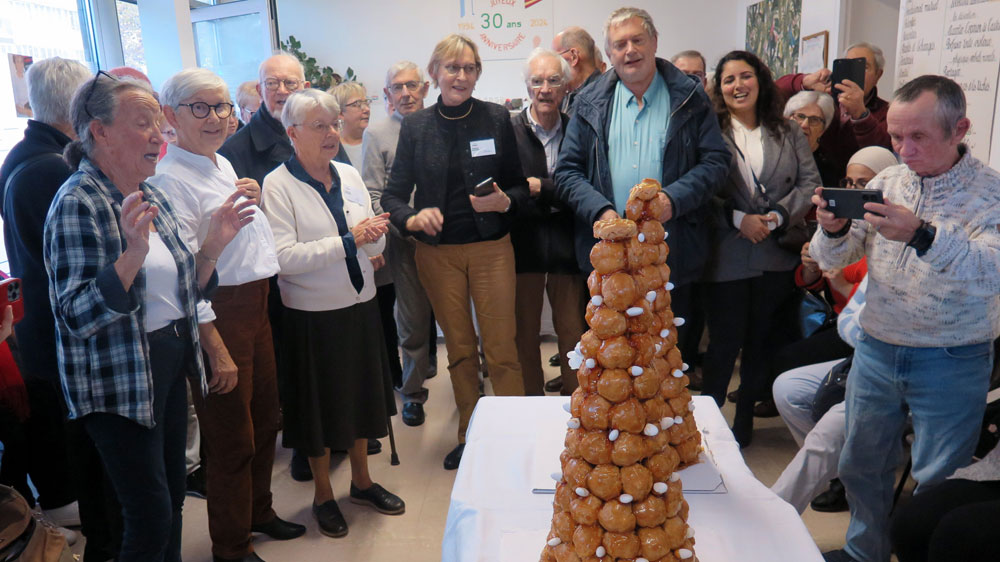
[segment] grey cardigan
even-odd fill
[[[762,134],[764,161],[758,180],[765,187],[765,197],[753,196],[739,169],[739,153],[736,148],[731,129],[722,135],[731,153],[729,174],[714,200],[712,206],[714,225],[712,231],[711,254],[704,280],[714,282],[730,281],[755,277],[766,271],[791,271],[799,264],[799,253],[782,249],[775,240],[785,228],[803,221],[811,206],[810,198],[815,187],[821,185],[821,179],[806,138],[800,128],[792,126],[780,135],[766,128]],[[775,210],[783,216],[783,225],[762,242],[754,244],[742,237],[732,221],[733,209],[750,214],[764,214]]]

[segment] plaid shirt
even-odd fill
[[[140,270],[128,291],[124,290],[113,264],[123,252],[125,240],[120,227],[122,195],[107,176],[85,158],[75,173],[60,188],[49,210],[44,229],[44,258],[49,281],[49,295],[56,322],[57,355],[61,381],[71,420],[96,412],[107,412],[128,418],[148,427],[153,427],[152,375],[148,362],[149,350],[145,330],[145,272]],[[153,223],[177,264],[180,301],[186,312],[191,340],[194,346],[195,368],[203,393],[207,393],[198,329],[196,305],[199,299],[194,256],[182,242],[172,208],[160,191],[144,181],[140,186],[146,200],[160,209]],[[214,273],[210,287],[218,281]]]

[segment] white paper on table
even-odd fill
[[[559,455],[564,445],[564,436],[562,431],[554,433],[543,431],[536,434],[530,481],[532,494],[555,494],[556,480],[551,476],[561,474]],[[688,467],[678,472],[682,481],[684,493],[717,494],[728,493],[725,484],[708,448],[707,440],[702,439],[703,450],[699,455],[699,463]]]

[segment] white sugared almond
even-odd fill
[[[693,556],[693,552],[690,549],[682,548],[676,551],[677,557],[681,560],[685,560],[690,558]]]
[[[641,242],[645,242],[645,237],[643,233],[639,233],[637,237],[638,241]]]
[[[588,369],[593,369],[596,365],[596,361],[592,358],[588,358],[584,363]]]
[[[656,292],[654,291],[648,291],[645,297],[648,302],[654,302],[656,298]]]
[[[603,297],[600,295],[596,295],[591,298],[591,302],[595,307],[600,306],[603,304]]]
[[[643,433],[648,436],[652,437],[656,436],[659,432],[657,426],[651,423],[647,423],[644,428]]]
[[[567,427],[571,429],[576,429],[580,427],[580,420],[577,418],[570,418],[567,422]]]
[[[685,319],[683,318],[678,317],[673,320],[675,326],[683,326],[685,322]]]
[[[631,368],[630,366],[630,371],[631,375],[637,377],[643,374],[644,370],[641,366],[632,366]]]
[[[554,537],[546,542],[550,547],[555,547],[560,545],[562,541],[559,537]]]
[[[609,441],[615,442],[617,438],[618,438],[620,434],[619,430],[615,429],[613,429],[609,432],[608,437]]]
[[[663,417],[660,422],[660,429],[664,430],[668,429],[675,424],[673,417]]]
[[[634,499],[632,495],[626,493],[621,495],[620,494],[619,499],[620,503],[625,504],[630,504],[633,500]]]
[[[679,369],[675,369],[672,373],[672,375],[676,378],[680,378],[684,376],[683,372]]]
[[[663,494],[667,492],[668,488],[667,484],[663,482],[656,482],[653,486],[653,491],[658,494]]]
[[[575,492],[578,496],[582,497],[586,497],[590,495],[589,490],[586,489],[588,488],[580,487],[576,487]]]
[[[633,307],[627,308],[626,312],[627,316],[632,317],[640,316],[643,312],[643,307]]]
[[[602,558],[606,555],[606,551],[605,547],[601,546],[598,546],[595,552],[595,556],[598,558]]]

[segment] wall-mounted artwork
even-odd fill
[[[12,83],[16,113],[18,117],[33,117],[28,98],[28,89],[25,75],[33,60],[31,56],[8,53],[8,58]]]
[[[747,7],[746,49],[761,58],[770,68],[775,78],[797,71],[798,63],[802,0],[764,0]]]

